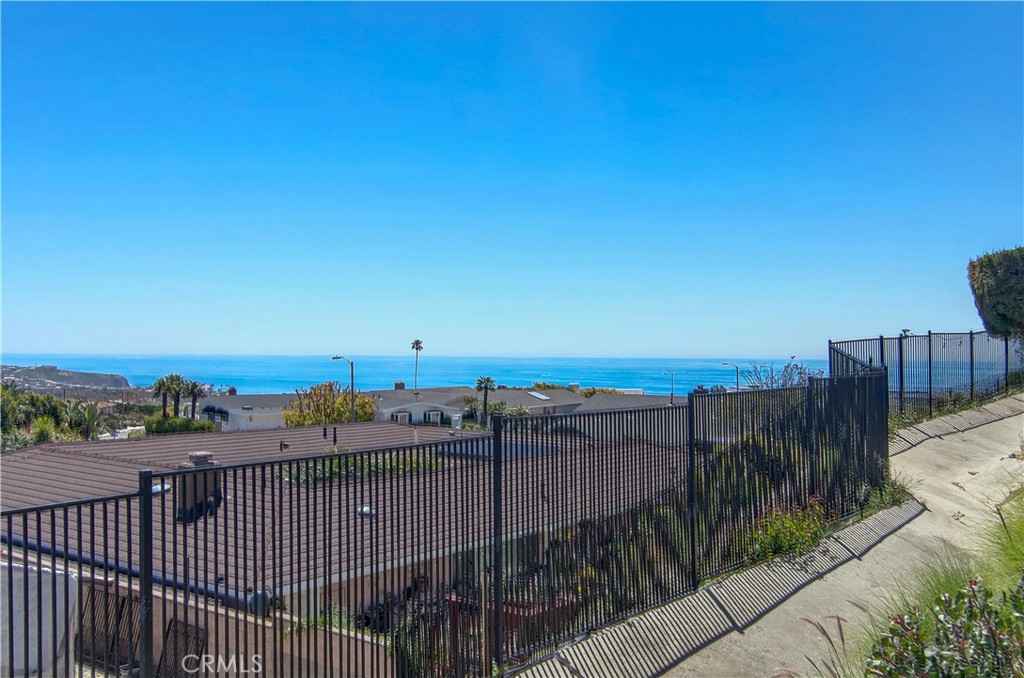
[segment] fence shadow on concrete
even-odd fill
[[[594,633],[558,651],[546,660],[520,671],[515,675],[547,678],[615,675],[624,678],[647,678],[664,675],[689,657],[731,632],[743,632],[811,583],[846,563],[861,558],[875,546],[927,510],[914,499],[887,509],[832,534],[814,549],[799,555],[777,559],[737,573],[651,611]]]

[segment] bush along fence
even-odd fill
[[[703,582],[756,560],[755,538],[764,520],[778,511],[812,507],[834,518],[852,515],[887,477],[887,390],[884,372],[861,368],[853,374],[813,380],[805,387],[720,394],[690,394],[685,405],[636,410],[492,419],[490,433],[456,435],[442,442],[400,448],[351,452],[328,448],[324,454],[225,466],[197,452],[190,468],[139,472],[137,492],[87,500],[6,510],[0,516],[4,632],[0,640],[3,675],[76,675],[79,670],[141,675],[408,676],[483,676],[545,656],[568,639],[695,590]]]
[[[925,412],[930,416],[970,402],[1003,393],[1012,387],[1024,386],[1024,345],[1018,340],[995,337],[985,332],[947,333],[930,331],[920,335],[906,334],[898,336],[829,342],[830,374],[834,375],[851,369],[851,365],[868,365],[887,368],[891,410],[898,413]]]

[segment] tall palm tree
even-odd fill
[[[168,416],[167,408],[169,391],[166,377],[161,377],[154,382],[151,388],[153,397],[162,397],[162,417],[166,419]]]
[[[414,389],[414,391],[418,390],[418,358],[419,354],[423,349],[423,344],[420,339],[412,340],[411,348],[415,353]]]
[[[482,407],[483,413],[483,424],[486,428],[488,425],[488,408],[487,404],[488,400],[488,392],[495,389],[495,383],[492,377],[486,376],[482,376],[477,379],[476,386],[476,391],[483,391],[483,403]]]
[[[177,418],[180,416],[180,406],[181,398],[184,392],[184,388],[185,380],[180,374],[170,374],[165,377],[165,388],[174,400],[174,417]]]
[[[205,384],[191,380],[185,380],[184,385],[183,394],[191,398],[191,419],[197,419],[197,399],[207,396]]]

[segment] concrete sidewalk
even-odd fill
[[[806,675],[818,675],[804,655],[816,659],[827,655],[822,637],[804,618],[824,622],[829,615],[839,615],[849,622],[848,632],[868,621],[860,607],[877,607],[895,580],[912,578],[917,568],[951,550],[970,548],[995,515],[990,508],[1004,498],[1010,488],[1024,483],[1024,462],[1020,458],[1024,430],[1024,396],[1018,395],[969,412],[944,417],[907,429],[890,439],[893,473],[908,482],[917,500],[888,510],[832,535],[818,548],[802,556],[765,563],[712,584],[687,597],[596,632],[521,674],[528,676],[565,676],[595,678],[664,676],[737,677],[773,676],[785,667]]]

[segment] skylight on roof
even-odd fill
[[[550,397],[538,392],[534,391],[527,391],[528,395],[538,399],[544,401],[550,400]]]

